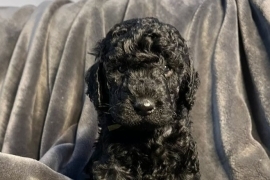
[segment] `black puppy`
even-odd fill
[[[96,62],[87,72],[86,81],[88,88],[87,93],[94,104],[99,115],[100,136],[90,161],[90,170],[92,179],[131,180],[177,180],[200,179],[199,164],[195,143],[191,135],[189,114],[194,102],[194,97],[199,81],[198,76],[193,67],[188,51],[188,47],[176,28],[170,25],[162,23],[154,18],[130,19],[114,26],[97,46],[95,50]]]

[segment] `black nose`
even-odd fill
[[[145,98],[141,99],[137,99],[137,100],[134,104],[134,108],[137,112],[139,114],[143,115],[147,115],[151,114],[154,110],[155,109],[155,105],[153,101],[153,100]]]

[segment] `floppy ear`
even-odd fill
[[[185,104],[189,111],[190,109],[191,111],[193,104],[194,106],[194,102],[196,98],[195,99],[195,94],[197,90],[199,85],[199,81],[198,74],[193,67],[192,68],[191,72],[187,74],[187,79],[186,77],[187,81],[186,88],[185,100]]]
[[[107,90],[105,86],[104,88],[104,84],[106,87],[107,82],[106,79],[103,74],[103,64],[99,61],[90,67],[86,74],[85,80],[87,84],[88,88],[86,93],[94,104],[97,109],[101,108],[105,102],[107,93],[106,90]]]
[[[195,100],[195,94],[198,88],[200,82],[198,77],[198,73],[195,70],[191,61],[190,59],[190,62],[187,64],[186,65],[184,74],[182,78],[181,77],[182,82],[180,83],[179,94],[179,100],[178,104],[181,106],[183,106],[183,105],[189,110],[191,110]]]

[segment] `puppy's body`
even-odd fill
[[[180,125],[183,123],[189,123],[184,119],[178,119],[182,122],[146,131],[148,130],[141,131],[140,129],[126,128],[120,128],[111,132],[107,129],[101,132],[101,136],[97,145],[95,153],[92,158],[93,166],[93,172],[95,179],[113,179],[111,180],[131,179],[145,180],[152,179],[168,180],[193,179],[199,179],[197,156],[196,155],[194,142],[190,140],[188,136],[189,130],[184,128],[189,126],[189,124]]]
[[[184,40],[176,29],[170,25],[164,24],[153,18],[129,20],[116,25],[98,45],[96,52],[97,62],[89,69],[86,79],[88,86],[88,93],[99,114],[99,124],[101,130],[95,151],[90,161],[91,176],[95,179],[136,179],[140,180],[155,179],[181,180],[190,179],[200,179],[198,160],[195,143],[190,133],[190,126],[189,111],[193,105],[194,97],[198,82],[198,77],[192,66]]]

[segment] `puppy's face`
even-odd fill
[[[174,27],[161,23],[157,19],[151,18],[131,20],[115,26],[99,44],[96,55],[98,60],[94,66],[89,71],[87,79],[88,85],[94,84],[89,81],[98,82],[98,86],[89,87],[90,98],[94,101],[96,107],[102,105],[106,105],[108,113],[113,117],[114,122],[127,126],[134,126],[148,124],[155,126],[163,126],[172,122],[181,105],[184,106],[188,91],[185,86],[190,86],[186,82],[190,80],[190,76],[185,76],[191,74],[190,61],[187,51],[187,47],[179,33]]]
[[[149,62],[141,60],[134,56],[135,57],[108,61],[104,63],[104,70],[107,81],[109,100],[109,112],[117,123],[124,125],[137,125],[141,124],[164,125],[170,122],[175,114],[176,106],[179,90],[179,82],[178,73],[179,69],[173,68],[169,62],[163,59],[157,59]]]

